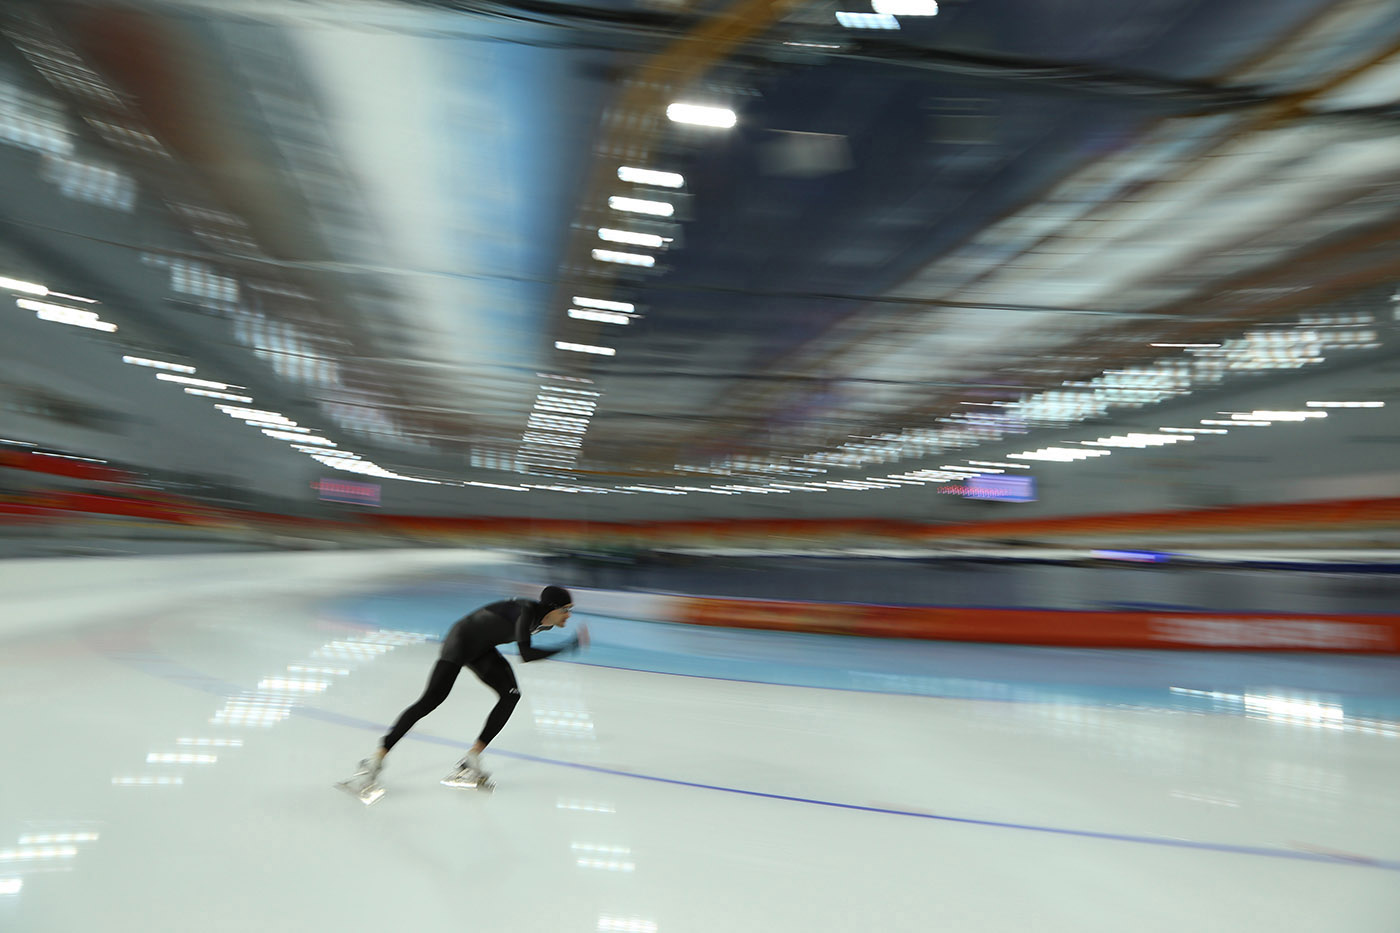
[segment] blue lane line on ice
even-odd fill
[[[1400,872],[1400,862],[1328,853],[1116,833],[960,817],[921,811],[853,804],[688,781],[631,771],[572,762],[492,748],[493,754],[518,760],[680,787],[712,791],[767,800],[804,804],[828,808],[976,826],[1157,846],[1375,868]],[[305,707],[295,712],[299,715],[325,722],[379,732],[388,728],[353,717]],[[410,733],[406,739],[458,749],[468,749],[472,743],[435,736]]]
[[[760,799],[966,825],[1146,845],[1340,865],[1400,871],[1400,862],[1326,853],[1103,832],[1059,827],[975,819],[921,811],[869,806],[714,785],[549,758],[493,748],[493,754],[524,761],[673,786],[718,792]],[[103,651],[108,658],[156,677],[183,684],[204,693],[226,698],[243,692],[243,688],[172,661],[147,648],[139,651]],[[312,707],[292,708],[294,716],[379,734],[387,730],[387,725]],[[412,732],[406,739],[458,749],[468,749],[472,743]]]

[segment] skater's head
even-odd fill
[[[568,591],[562,587],[556,586],[548,586],[543,589],[539,602],[545,613],[540,622],[541,627],[560,627],[566,624],[572,607],[572,598]]]
[[[544,588],[541,593],[540,600],[541,605],[548,611],[572,604],[572,597],[568,590],[562,587],[550,585]]]

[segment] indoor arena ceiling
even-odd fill
[[[0,4],[0,276],[102,303],[38,296],[70,308],[100,307],[122,355],[185,365],[249,402],[169,393],[157,383],[92,402],[130,445],[77,451],[148,466],[173,428],[195,449],[232,414],[287,437],[248,430],[248,445],[294,443],[325,466],[382,478],[588,488],[794,484],[849,475],[905,475],[1037,428],[1090,421],[1264,372],[1284,373],[1374,350],[1400,273],[1400,12],[1392,0],[944,0],[843,0],[420,2],[318,0],[11,1]],[[67,327],[42,326],[27,370],[11,366],[9,391],[64,392]]]

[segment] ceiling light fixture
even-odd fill
[[[571,308],[567,313],[570,318],[593,321],[603,323],[626,325],[630,323],[630,318],[626,315],[618,313]]]
[[[651,234],[607,228],[599,228],[598,233],[599,238],[607,241],[627,244],[649,248],[663,248],[668,239],[656,234]]]
[[[578,296],[573,296],[573,303],[581,307],[632,313],[635,311],[635,305],[631,303],[596,299]]]
[[[102,320],[95,312],[25,299],[16,299],[17,306],[26,310],[32,310],[42,320],[106,332],[114,332],[118,329],[116,325]]]
[[[893,16],[881,13],[863,13],[839,11],[835,13],[836,21],[843,27],[861,29],[888,29],[895,30],[900,29],[899,21]]]
[[[174,372],[193,374],[196,370],[195,367],[187,365],[131,356],[123,356],[122,360],[124,363]]]
[[[215,391],[192,387],[184,387],[184,392],[192,395],[230,401],[245,403],[249,403],[253,402],[253,398],[234,394]]]
[[[1381,408],[1385,406],[1384,401],[1307,401],[1306,406],[1316,408]]]
[[[680,174],[626,166],[618,167],[617,175],[619,179],[625,182],[671,188],[681,188],[684,184],[684,178]]]
[[[654,216],[669,217],[674,214],[674,207],[671,203],[616,196],[611,196],[608,201],[609,207],[617,211],[646,214]]]
[[[655,266],[656,258],[648,255],[601,249],[594,249],[590,251],[593,258],[598,261],[629,265],[649,268]]]
[[[716,128],[731,128],[736,125],[737,119],[736,114],[728,108],[682,103],[672,103],[667,108],[667,117],[674,122]]]
[[[938,3],[934,0],[872,0],[872,8],[876,13],[894,16],[936,16],[939,11]]]
[[[47,287],[40,284],[0,276],[0,289],[36,295],[42,297],[49,295],[50,291]]]
[[[241,387],[215,381],[198,379],[176,374],[162,372],[155,375],[158,380],[211,389],[224,390]]]
[[[555,341],[555,348],[561,350],[607,356],[614,356],[616,352],[614,348],[590,345],[585,345],[562,341]]]

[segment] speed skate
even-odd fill
[[[456,788],[471,788],[486,792],[493,792],[496,786],[488,774],[474,769],[457,767],[439,782],[444,786]]]
[[[334,786],[354,796],[367,806],[376,802],[384,795],[385,789],[376,781],[380,768],[377,763],[367,760],[360,763],[360,768],[350,777],[340,782],[336,782]]]

